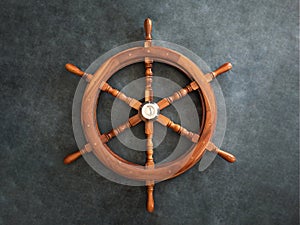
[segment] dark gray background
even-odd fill
[[[0,224],[213,224],[299,224],[299,143],[298,139],[299,55],[298,0],[214,1],[159,1],[155,2],[127,1],[42,1],[2,0],[0,4],[1,76],[0,90],[1,146],[0,156],[1,170],[0,200],[1,204]],[[232,71],[218,78],[224,93],[228,115],[228,126],[222,147],[236,155],[238,161],[231,165],[218,157],[204,173],[199,173],[196,167],[176,179],[158,184],[155,191],[156,210],[152,215],[145,211],[146,196],[144,187],[133,187],[116,184],[104,179],[91,169],[82,158],[69,166],[63,165],[63,157],[77,149],[73,135],[71,119],[72,101],[79,78],[65,71],[64,64],[70,62],[85,68],[99,56],[114,47],[143,38],[143,21],[148,16],[152,18],[154,26],[153,34],[154,38],[173,42],[187,47],[203,58],[212,69],[227,61],[231,61],[234,67]]]

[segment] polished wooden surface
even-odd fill
[[[100,138],[101,138],[102,142],[105,143],[109,141],[109,140],[123,132],[127,129],[131,127],[135,126],[142,121],[141,116],[140,118],[139,114],[137,114],[129,118],[129,120],[123,124],[122,124],[108,132],[109,133],[102,134]]]
[[[79,76],[83,76],[84,74],[84,72],[74,65],[70,63],[69,63],[65,65],[66,70],[68,70],[70,72]]]
[[[116,89],[111,87],[108,83],[104,82],[101,85],[101,90],[106,92],[123,101],[131,107],[137,110],[139,110],[142,103],[135,99],[130,97],[128,97],[123,93]]]
[[[232,64],[228,62],[224,64],[214,71],[212,72],[214,76],[215,77],[216,77],[221,74],[226,72],[232,69]]]
[[[170,128],[175,132],[181,135],[186,137],[192,141],[192,142],[197,143],[199,139],[199,134],[197,134],[187,130],[187,129],[178,124],[175,123],[171,120],[165,116],[161,114],[159,114],[157,118],[157,121],[164,126],[166,126]]]
[[[146,84],[145,91],[145,102],[151,102],[153,101],[153,97],[152,80],[153,80],[152,78],[153,74],[152,69],[152,61],[148,58],[146,58],[145,63],[146,70],[145,73]]]
[[[131,127],[135,126],[142,121],[142,120],[139,114],[136,114],[128,119],[128,121],[115,128],[108,132],[101,135],[100,138],[103,143],[105,143],[109,141],[109,140],[123,132],[127,129]],[[65,164],[69,164],[73,162],[81,156],[86,153],[90,152],[93,149],[91,149],[88,151],[84,149],[76,152],[72,153],[65,157],[64,162]]]
[[[156,61],[167,63],[182,70],[190,77],[194,70],[198,69],[193,67],[191,69],[187,68],[183,65],[192,65],[191,62],[186,62],[187,59],[179,54],[168,49],[164,49],[163,47],[152,46],[147,48],[152,51],[145,52],[143,47],[134,49],[126,50],[121,54],[117,56],[120,60],[118,65],[116,64],[116,60],[105,62],[115,64],[116,68],[107,71],[101,79],[92,80],[90,85],[98,86],[105,90],[110,89],[108,85],[103,85],[104,82],[116,71],[131,63],[137,62],[148,57],[153,59]],[[214,99],[212,90],[209,86],[205,88],[207,82],[207,78],[203,79],[204,75],[200,72],[191,76],[196,79],[192,83],[195,89],[201,88],[204,99],[204,107],[206,110],[206,117],[203,129],[199,134],[199,139],[203,139],[208,141],[199,141],[193,150],[193,154],[189,155],[192,159],[188,160],[185,158],[181,160],[177,160],[184,166],[178,166],[178,164],[174,162],[174,166],[166,165],[166,168],[171,168],[168,171],[174,172],[174,170],[178,170],[175,176],[179,175],[194,165],[202,156],[211,134],[216,124],[211,122],[216,120],[215,119],[216,114],[212,114],[215,110]],[[190,133],[189,131],[181,129],[180,126],[168,121],[168,123],[163,122],[161,119],[157,121],[165,124],[165,125],[169,124],[169,127],[175,131],[183,135],[185,134],[190,139],[195,142],[198,138],[198,136]],[[190,87],[186,87],[186,89],[182,91],[179,90],[172,98],[177,101],[181,96],[183,97],[186,93],[192,90]],[[111,138],[106,137],[113,137],[113,134],[117,134],[125,129],[118,129],[105,137],[101,135],[100,139],[103,144]],[[234,161],[234,156],[227,155],[220,149],[217,154],[229,161]],[[158,179],[169,179],[166,172],[163,173],[157,172],[153,180]],[[128,53],[129,50],[135,52],[136,57],[133,62],[131,57],[130,59],[125,57]],[[136,179],[146,179],[141,177],[148,176],[146,171],[138,169],[140,167],[136,166],[134,170],[140,171],[146,175],[137,176]],[[167,171],[164,166],[160,166],[151,170],[151,173],[157,169],[157,171]],[[116,156],[107,146],[103,147],[108,150],[109,156]],[[103,72],[107,67],[105,63],[98,71]],[[99,159],[103,157],[96,153],[99,152],[95,150],[94,153]],[[117,96],[119,92],[115,91],[111,91],[113,95]],[[126,170],[122,170],[121,174],[128,175],[125,171],[129,169],[128,167]],[[100,72],[96,72],[94,76],[99,77]],[[95,129],[95,136],[97,132],[97,126],[94,125]],[[125,160],[124,161],[129,165],[133,164]],[[123,99],[128,102],[128,97]],[[125,124],[126,129],[130,126]],[[95,105],[91,108],[95,109]],[[94,109],[90,111],[94,113]],[[111,161],[115,161],[112,157]],[[182,169],[174,169],[179,167]],[[137,54],[142,51],[142,54]],[[230,67],[227,63],[227,68]],[[85,107],[85,109],[90,108],[90,107]],[[162,54],[166,52],[169,54]],[[169,56],[166,59],[165,56]],[[218,70],[218,73],[222,70]],[[82,115],[84,119],[86,117]],[[82,124],[85,124],[84,120]],[[77,156],[80,154],[74,154]],[[96,97],[98,96],[95,92]],[[157,118],[162,118],[161,116]],[[123,128],[124,126],[119,127]],[[108,66],[112,68],[114,67]],[[195,85],[196,81],[197,85]]]
[[[235,162],[236,161],[236,157],[233,155],[229,153],[219,149],[216,145],[211,142],[210,141],[207,147],[207,150],[214,152],[215,152],[221,157],[227,161],[231,163]]]
[[[65,68],[70,72],[74,74],[84,78],[87,82],[90,82],[92,80],[93,76],[92,74],[85,73],[85,72],[79,69],[79,68],[72,64],[69,63],[65,65]]]
[[[69,164],[73,162],[84,154],[85,154],[92,151],[92,148],[90,144],[86,144],[82,149],[78,151],[71,154],[70,154],[64,158],[64,164]]]
[[[147,138],[146,145],[146,155],[147,157],[145,167],[147,169],[153,169],[155,166],[153,156],[153,136],[154,130],[153,125],[153,121],[146,121],[145,124],[145,133]],[[153,212],[154,210],[154,199],[153,195],[154,187],[154,180],[148,180],[146,181],[147,191],[147,208],[148,212]]]
[[[171,96],[167,97],[164,98],[157,103],[160,109],[161,110],[165,108],[171,104],[175,101],[176,101],[182,98],[188,94],[189,93],[195,90],[199,89],[199,88],[198,84],[194,81],[193,81],[185,87],[181,89],[178,91],[174,92]]]
[[[150,213],[154,211],[154,199],[153,192],[155,182],[173,178],[185,172],[197,163],[201,158],[206,150],[214,152],[229,162],[235,162],[235,157],[231,154],[219,149],[210,141],[216,125],[217,108],[213,91],[209,83],[211,81],[219,75],[231,69],[233,65],[226,63],[214,71],[204,75],[200,68],[182,54],[170,49],[158,46],[152,46],[152,21],[148,18],[144,21],[145,37],[144,46],[127,49],[111,57],[100,66],[94,75],[85,73],[75,66],[71,64],[66,64],[66,69],[76,75],[84,77],[88,83],[82,101],[81,116],[83,129],[88,143],[82,150],[71,154],[65,158],[64,163],[69,164],[85,153],[92,151],[99,160],[109,169],[123,177],[139,181],[144,181],[147,187],[147,209]],[[153,62],[159,62],[168,64],[175,67],[192,79],[192,82],[185,87],[175,92],[170,96],[164,98],[157,103],[160,110],[164,109],[175,101],[179,100],[191,92],[198,90],[203,111],[201,127],[198,134],[190,131],[161,114],[158,115],[156,119],[148,120],[142,117],[140,111],[142,103],[135,99],[127,96],[123,93],[109,85],[107,81],[113,74],[124,67],[142,61],[145,63],[145,102],[153,102],[153,97],[152,80],[153,75],[152,66]],[[170,162],[155,165],[153,155],[154,151],[153,146],[154,122],[158,122],[164,126],[168,127],[180,135],[185,136],[195,144],[191,151],[187,152],[180,157]],[[128,161],[122,158],[112,151],[106,144],[109,140],[133,126],[137,125],[141,121],[145,121],[146,149],[146,161],[145,166],[139,165]],[[97,101],[99,94],[99,90],[106,92],[128,104],[131,107],[139,111],[126,122],[113,129],[109,132],[103,134],[99,131],[96,117]]]
[[[154,184],[148,184],[147,187],[147,211],[151,213],[154,211],[154,198],[153,194],[154,190]]]
[[[217,69],[216,70],[205,75],[208,81],[209,82],[216,78],[218,76],[232,69],[232,64],[228,62],[226,62],[226,63],[222,65]]]
[[[76,151],[78,152],[75,152],[71,154],[70,154],[64,158],[64,164],[69,164],[73,162],[80,157],[82,156],[80,155],[82,155],[80,151]]]
[[[108,60],[95,72],[94,77],[87,86],[83,97],[82,106],[82,115],[81,113],[83,127],[90,125],[90,129],[85,129],[85,134],[89,143],[93,143],[93,152],[100,161],[109,168],[122,176],[132,179],[141,180],[163,180],[172,178],[182,173],[190,168],[199,161],[203,154],[206,146],[213,132],[215,124],[216,118],[215,102],[212,90],[202,72],[196,65],[187,58],[179,53],[163,47],[153,46],[148,47],[138,47],[125,50],[112,57]],[[119,163],[119,159],[115,157],[113,151],[104,145],[98,135],[97,122],[94,115],[97,107],[96,100],[99,94],[98,89],[102,83],[107,81],[115,72],[126,66],[137,62],[144,61],[146,57],[150,58],[154,61],[162,62],[176,67],[195,80],[200,87],[203,94],[205,114],[206,116],[199,141],[192,150],[181,158],[168,163],[156,166],[152,169],[147,169],[137,164],[133,166],[131,162]]]
[[[154,150],[153,149],[153,138],[154,130],[153,121],[151,120],[147,120],[146,118],[145,123],[146,146],[146,161],[145,168],[148,169],[152,169],[156,166],[155,165],[153,157]],[[145,102],[153,102],[153,93],[152,84],[153,78],[152,66],[153,60],[146,56],[144,61],[145,63]],[[146,180],[147,194],[147,211],[152,213],[154,210],[154,198],[153,194],[154,188],[154,180]],[[152,31],[152,21],[148,18],[147,18],[144,23],[145,35],[146,33],[144,46],[147,48],[151,47],[151,41],[152,37],[151,33]]]
[[[144,22],[145,38],[147,40],[152,40],[152,34],[151,36],[152,28],[152,22],[150,18],[147,18]]]

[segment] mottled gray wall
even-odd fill
[[[299,128],[298,118],[299,102],[299,57],[298,0],[212,1],[205,0],[171,1],[66,1],[2,0],[0,4],[1,76],[0,88],[1,92],[0,105],[1,144],[0,159],[1,170],[0,205],[0,224],[203,224],[208,225],[227,224],[299,224]],[[222,87],[227,105],[228,126],[222,148],[230,151],[238,157],[236,164],[229,164],[218,157],[204,173],[199,173],[196,167],[177,178],[157,185],[155,190],[156,210],[152,215],[145,211],[145,187],[131,187],[113,183],[99,176],[82,159],[69,166],[63,165],[62,158],[77,149],[73,134],[71,120],[72,100],[79,78],[65,71],[64,64],[70,62],[85,68],[99,56],[114,47],[143,38],[142,22],[148,16],[153,19],[154,27],[153,34],[154,38],[173,42],[187,47],[203,58],[212,69],[230,60],[234,67],[232,71],[218,79]]]

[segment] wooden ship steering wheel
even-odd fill
[[[206,74],[192,61],[181,53],[165,47],[157,46],[152,46],[152,21],[148,18],[144,21],[145,37],[144,46],[130,48],[122,51],[114,55],[107,60],[98,68],[94,74],[84,72],[72,64],[66,64],[66,69],[71,72],[84,78],[87,83],[82,100],[81,109],[81,125],[87,142],[82,149],[67,156],[64,160],[64,164],[69,164],[84,154],[92,152],[102,164],[112,171],[123,177],[130,179],[144,182],[147,188],[147,209],[150,213],[154,211],[154,199],[153,195],[154,185],[156,181],[161,181],[173,178],[185,172],[195,165],[202,157],[206,150],[217,153],[220,156],[231,163],[235,161],[235,157],[231,154],[219,149],[211,140],[213,134],[216,126],[217,116],[217,106],[213,90],[209,83],[219,75],[229,70],[233,67],[230,63],[226,63],[216,70]],[[171,129],[180,135],[184,136],[195,144],[191,150],[185,154],[170,162],[155,165],[153,157],[153,134],[154,132],[153,123],[157,122]],[[145,122],[146,147],[146,165],[135,164],[122,158],[107,146],[107,142],[127,129],[136,125],[141,122]],[[135,115],[129,118],[127,122],[115,128],[107,133],[100,133],[96,116],[99,94],[101,92],[106,92],[121,100],[137,111]],[[193,91],[198,91],[201,104],[203,109],[202,122],[198,133],[194,133],[174,122],[166,116],[161,113],[164,109]],[[158,62],[168,64],[182,71],[191,81],[187,86],[179,90],[172,95],[164,98],[157,102],[154,102],[154,96],[152,86],[153,77],[152,66],[153,62]],[[143,102],[128,96],[108,84],[107,80],[118,71],[127,66],[139,62],[145,62],[145,101]]]

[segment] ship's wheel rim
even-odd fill
[[[171,45],[177,48],[182,47],[172,43],[159,41],[153,41],[153,46],[150,50],[157,48],[162,49],[166,53],[179,55],[184,62],[188,62],[189,65],[194,65],[198,70],[198,76],[192,77],[196,80],[204,94],[205,109],[207,110],[207,115],[211,117],[206,123],[205,131],[209,134],[204,134],[206,138],[202,138],[200,143],[199,141],[190,153],[185,156],[186,158],[182,161],[181,166],[174,166],[172,162],[160,165],[152,170],[145,170],[145,166],[137,166],[125,160],[115,157],[107,146],[97,139],[95,134],[99,132],[99,129],[93,132],[93,137],[88,133],[84,131],[85,138],[92,146],[96,143],[102,150],[106,149],[106,152],[101,151],[94,149],[94,153],[99,160],[107,167],[127,179],[142,181],[149,180],[149,175],[153,181],[154,180],[159,181],[171,178],[185,172],[198,162],[205,150],[206,145],[212,138],[214,131],[214,127],[216,124],[217,108],[214,93],[209,83],[205,82],[204,75],[200,68],[190,59],[186,57],[181,53],[161,46]],[[134,42],[114,49],[102,56],[102,65],[94,74],[94,82],[99,79],[98,77],[102,76],[101,81],[107,80],[110,76],[102,73],[103,65],[112,57],[116,57],[116,55],[133,54],[139,49],[139,51],[143,51],[142,42]],[[129,64],[125,64],[118,68],[115,68],[111,75],[125,66],[138,62],[143,61],[144,57],[152,57],[154,61],[161,62],[174,66],[181,70],[185,70],[186,68],[180,68],[180,64],[175,65],[176,63],[165,58],[158,58],[154,55],[145,52],[142,56]],[[95,118],[95,110],[92,112],[87,112],[92,115],[88,119],[84,108],[82,108],[81,115],[82,125],[86,126],[88,125],[97,128],[97,121]],[[89,98],[95,109],[99,93],[94,96],[92,102],[91,100],[91,96],[85,93],[89,93],[93,84],[93,80],[91,83],[87,84],[83,101],[86,102]],[[79,139],[74,130],[75,137],[79,147],[83,147],[83,141],[82,134]],[[74,106],[78,105],[74,97],[73,112],[73,128],[75,131],[74,122],[78,114],[74,113]],[[93,72],[93,63],[87,70],[88,73]],[[125,165],[124,169],[115,171],[116,167],[120,168]],[[113,165],[115,159],[117,164]],[[211,128],[207,131],[209,125]],[[199,149],[196,152],[195,149]]]

